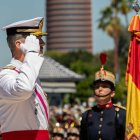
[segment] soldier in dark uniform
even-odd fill
[[[82,114],[82,117],[80,129],[80,140],[124,140],[125,130],[125,120],[126,112],[125,108],[118,105],[114,105],[112,102],[112,99],[115,95],[115,76],[111,72],[104,70],[103,66],[100,70],[101,71],[97,71],[95,75],[95,80],[93,83],[93,87],[95,99],[97,103],[97,105],[86,111]]]

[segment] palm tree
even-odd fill
[[[112,37],[113,39],[113,36],[114,38],[113,33],[115,29],[118,33],[120,30],[121,26],[122,26],[120,22],[120,18],[118,16],[119,13],[123,14],[125,16],[126,26],[128,26],[128,12],[131,10],[130,7],[129,3],[125,0],[112,0],[109,6],[105,7],[101,12],[101,18],[99,19],[99,23],[98,28],[99,28],[108,33],[108,35]]]

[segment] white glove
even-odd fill
[[[28,52],[35,52],[39,53],[40,52],[40,48],[39,41],[36,37],[37,36],[31,35],[29,36],[27,36],[25,40],[25,43],[21,43],[20,46],[21,49],[24,54],[26,54]]]

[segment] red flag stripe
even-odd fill
[[[131,52],[130,50],[129,57],[132,59],[129,59],[128,68],[128,69],[127,73],[131,74],[132,78],[132,80],[136,85],[139,90],[140,88],[140,81],[139,83],[140,77],[140,73],[139,75],[140,71],[140,45],[136,39],[136,35],[134,35],[131,41],[131,47],[130,45],[131,49]]]

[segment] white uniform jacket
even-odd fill
[[[16,68],[9,68],[1,69],[0,74],[0,120],[1,130],[2,134],[8,134],[8,132],[21,132],[26,134],[26,132],[32,130],[30,131],[47,130],[48,132],[48,105],[45,97],[41,88],[37,83],[37,78],[39,74],[39,71],[42,65],[44,58],[40,57],[37,53],[30,52],[26,54],[26,55],[23,63],[13,58],[10,64],[6,67],[10,67],[14,66]],[[38,93],[35,92],[36,89]],[[14,138],[17,139],[21,139],[19,138]],[[36,94],[40,94],[39,96]],[[27,139],[29,138],[25,138],[23,139]],[[8,137],[7,140],[9,140]]]

